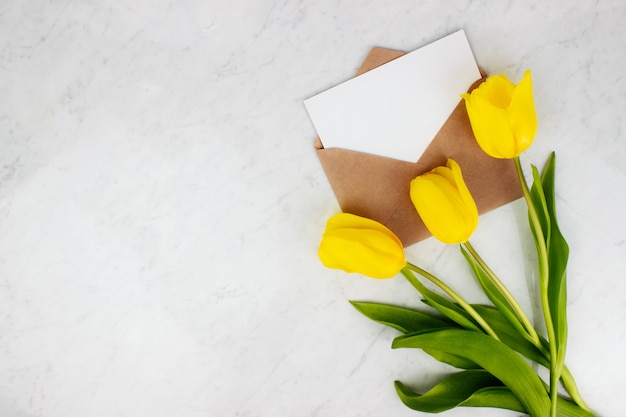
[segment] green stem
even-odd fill
[[[495,332],[475,309],[453,290],[432,274],[421,268],[407,261],[406,268],[410,270],[418,273],[430,281],[442,290],[465,310],[485,331],[490,336],[499,341],[499,338]],[[419,286],[413,281],[418,279],[411,273],[403,274],[412,285],[419,291]]]
[[[498,287],[516,313],[518,317],[522,322],[528,333],[529,341],[535,345],[546,359],[550,361],[550,353],[541,342],[540,337],[531,323],[513,296],[481,257],[468,240],[463,244],[468,251],[489,277],[494,284]],[[579,391],[574,378],[568,368],[564,364],[561,375],[561,381],[572,399],[583,409],[587,411],[591,411],[583,399]]]
[[[522,322],[528,333],[529,341],[534,344],[548,361],[550,360],[550,353],[541,342],[540,338],[535,329],[513,296],[481,257],[468,240],[464,245],[468,251],[485,272],[494,284],[500,290],[516,313],[518,317]],[[567,366],[563,365],[561,375],[561,381],[572,399],[583,409],[587,411],[591,411],[583,399],[580,393],[573,377]]]
[[[530,337],[529,341],[539,348],[541,344],[540,338],[535,329],[513,296],[510,292],[497,276],[490,268],[474,248],[469,241],[468,241],[463,244],[468,251],[485,272],[492,282],[501,292],[515,312],[518,318],[522,323],[526,330],[528,336]]]
[[[535,239],[538,256],[538,267],[540,286],[541,303],[549,341],[550,359],[550,394],[552,406],[551,413],[552,417],[556,417],[557,384],[560,377],[557,367],[557,359],[556,338],[553,321],[549,307],[548,290],[548,280],[549,272],[548,255],[545,238],[536,210],[531,198],[529,189],[523,173],[519,157],[518,155],[514,160],[518,176],[528,208],[529,219],[533,226],[536,234]]]

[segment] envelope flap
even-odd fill
[[[374,155],[336,148],[318,149],[318,156],[340,206],[344,212],[351,213],[376,220],[388,227],[396,233],[402,242],[406,244],[428,237],[428,233],[409,199],[409,183],[414,177],[427,170],[423,163],[412,163]]]
[[[317,153],[337,199],[343,211],[370,218],[384,224],[397,234],[406,247],[430,236],[409,198],[410,181],[415,177],[445,163],[449,157],[455,159],[461,167],[465,180],[481,214],[521,197],[522,192],[513,161],[493,158],[483,152],[474,138],[464,102],[461,100],[418,161],[414,163],[337,148],[324,149],[318,137],[315,143]],[[403,52],[379,48],[373,48],[358,71],[358,75],[401,56]],[[483,81],[479,79],[472,89]]]
[[[394,59],[398,58],[405,54],[405,52],[375,47],[370,50],[370,51],[365,60],[359,68],[356,74],[356,76],[360,75],[375,68],[391,61]]]

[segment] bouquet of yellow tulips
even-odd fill
[[[537,331],[515,299],[468,240],[478,226],[478,212],[473,198],[464,181],[460,166],[453,160],[412,180],[410,186],[410,198],[425,225],[434,237],[446,244],[458,244],[478,283],[493,305],[472,305],[434,274],[407,261],[402,243],[392,231],[376,221],[346,213],[339,213],[328,220],[318,253],[324,266],[377,278],[391,278],[401,273],[420,294],[423,301],[432,310],[424,311],[371,302],[351,302],[356,309],[372,320],[396,329],[403,334],[393,340],[392,348],[420,348],[435,359],[459,369],[439,382],[427,392],[418,393],[399,381],[395,382],[396,391],[405,405],[418,411],[436,413],[459,406],[474,407],[496,407],[526,413],[534,417],[595,416],[583,400],[565,363],[567,331],[566,308],[566,270],[569,248],[558,227],[555,204],[555,154],[551,155],[541,173],[532,165],[533,182],[529,188],[523,174],[519,157],[533,142],[537,127],[530,72],[526,71],[521,82],[515,85],[502,75],[490,77],[471,93],[463,95],[473,132],[480,147],[491,157],[514,159],[528,210],[529,224],[537,250],[538,275],[543,317],[545,322],[545,337]],[[549,369],[549,380],[545,381],[531,367],[529,360]],[[423,283],[422,278],[435,285],[440,291],[431,290]],[[560,384],[569,396],[558,394]]]

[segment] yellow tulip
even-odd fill
[[[519,84],[515,85],[508,80],[504,75],[491,76],[477,88],[470,93],[461,95],[464,99],[474,135],[480,147],[489,155],[495,158],[503,158],[510,159],[518,156],[532,144],[537,130],[537,120],[533,97],[531,73],[527,70]]]
[[[437,167],[431,171],[413,179],[410,184],[410,197],[418,213],[431,234],[439,240],[448,244],[462,243],[468,240],[478,224],[478,213],[476,205],[463,179],[460,167],[454,160],[448,159],[446,166]]]
[[[403,246],[398,237],[385,226],[373,220],[347,213],[339,213],[329,219],[318,250],[318,254],[323,264],[329,268],[340,269],[350,273],[355,272],[374,278],[390,278],[396,275],[406,264]]]

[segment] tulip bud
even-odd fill
[[[390,278],[396,275],[406,264],[403,246],[398,237],[385,226],[373,220],[347,213],[339,213],[329,219],[318,250],[318,254],[323,264],[329,268],[340,269],[350,273],[355,272],[374,278]]]
[[[446,167],[438,167],[429,172],[417,177],[410,182],[410,197],[417,211],[427,228],[434,237],[443,242],[449,244],[463,243],[468,240],[478,224],[478,214],[476,205],[463,179],[460,167],[454,160],[448,159]]]
[[[521,82],[515,86],[503,75],[491,76],[477,88],[470,93],[461,95],[465,102],[474,135],[480,147],[489,155],[495,158],[501,158],[510,159],[518,156],[532,144],[537,130],[537,120],[533,97],[531,73],[527,69]]]

